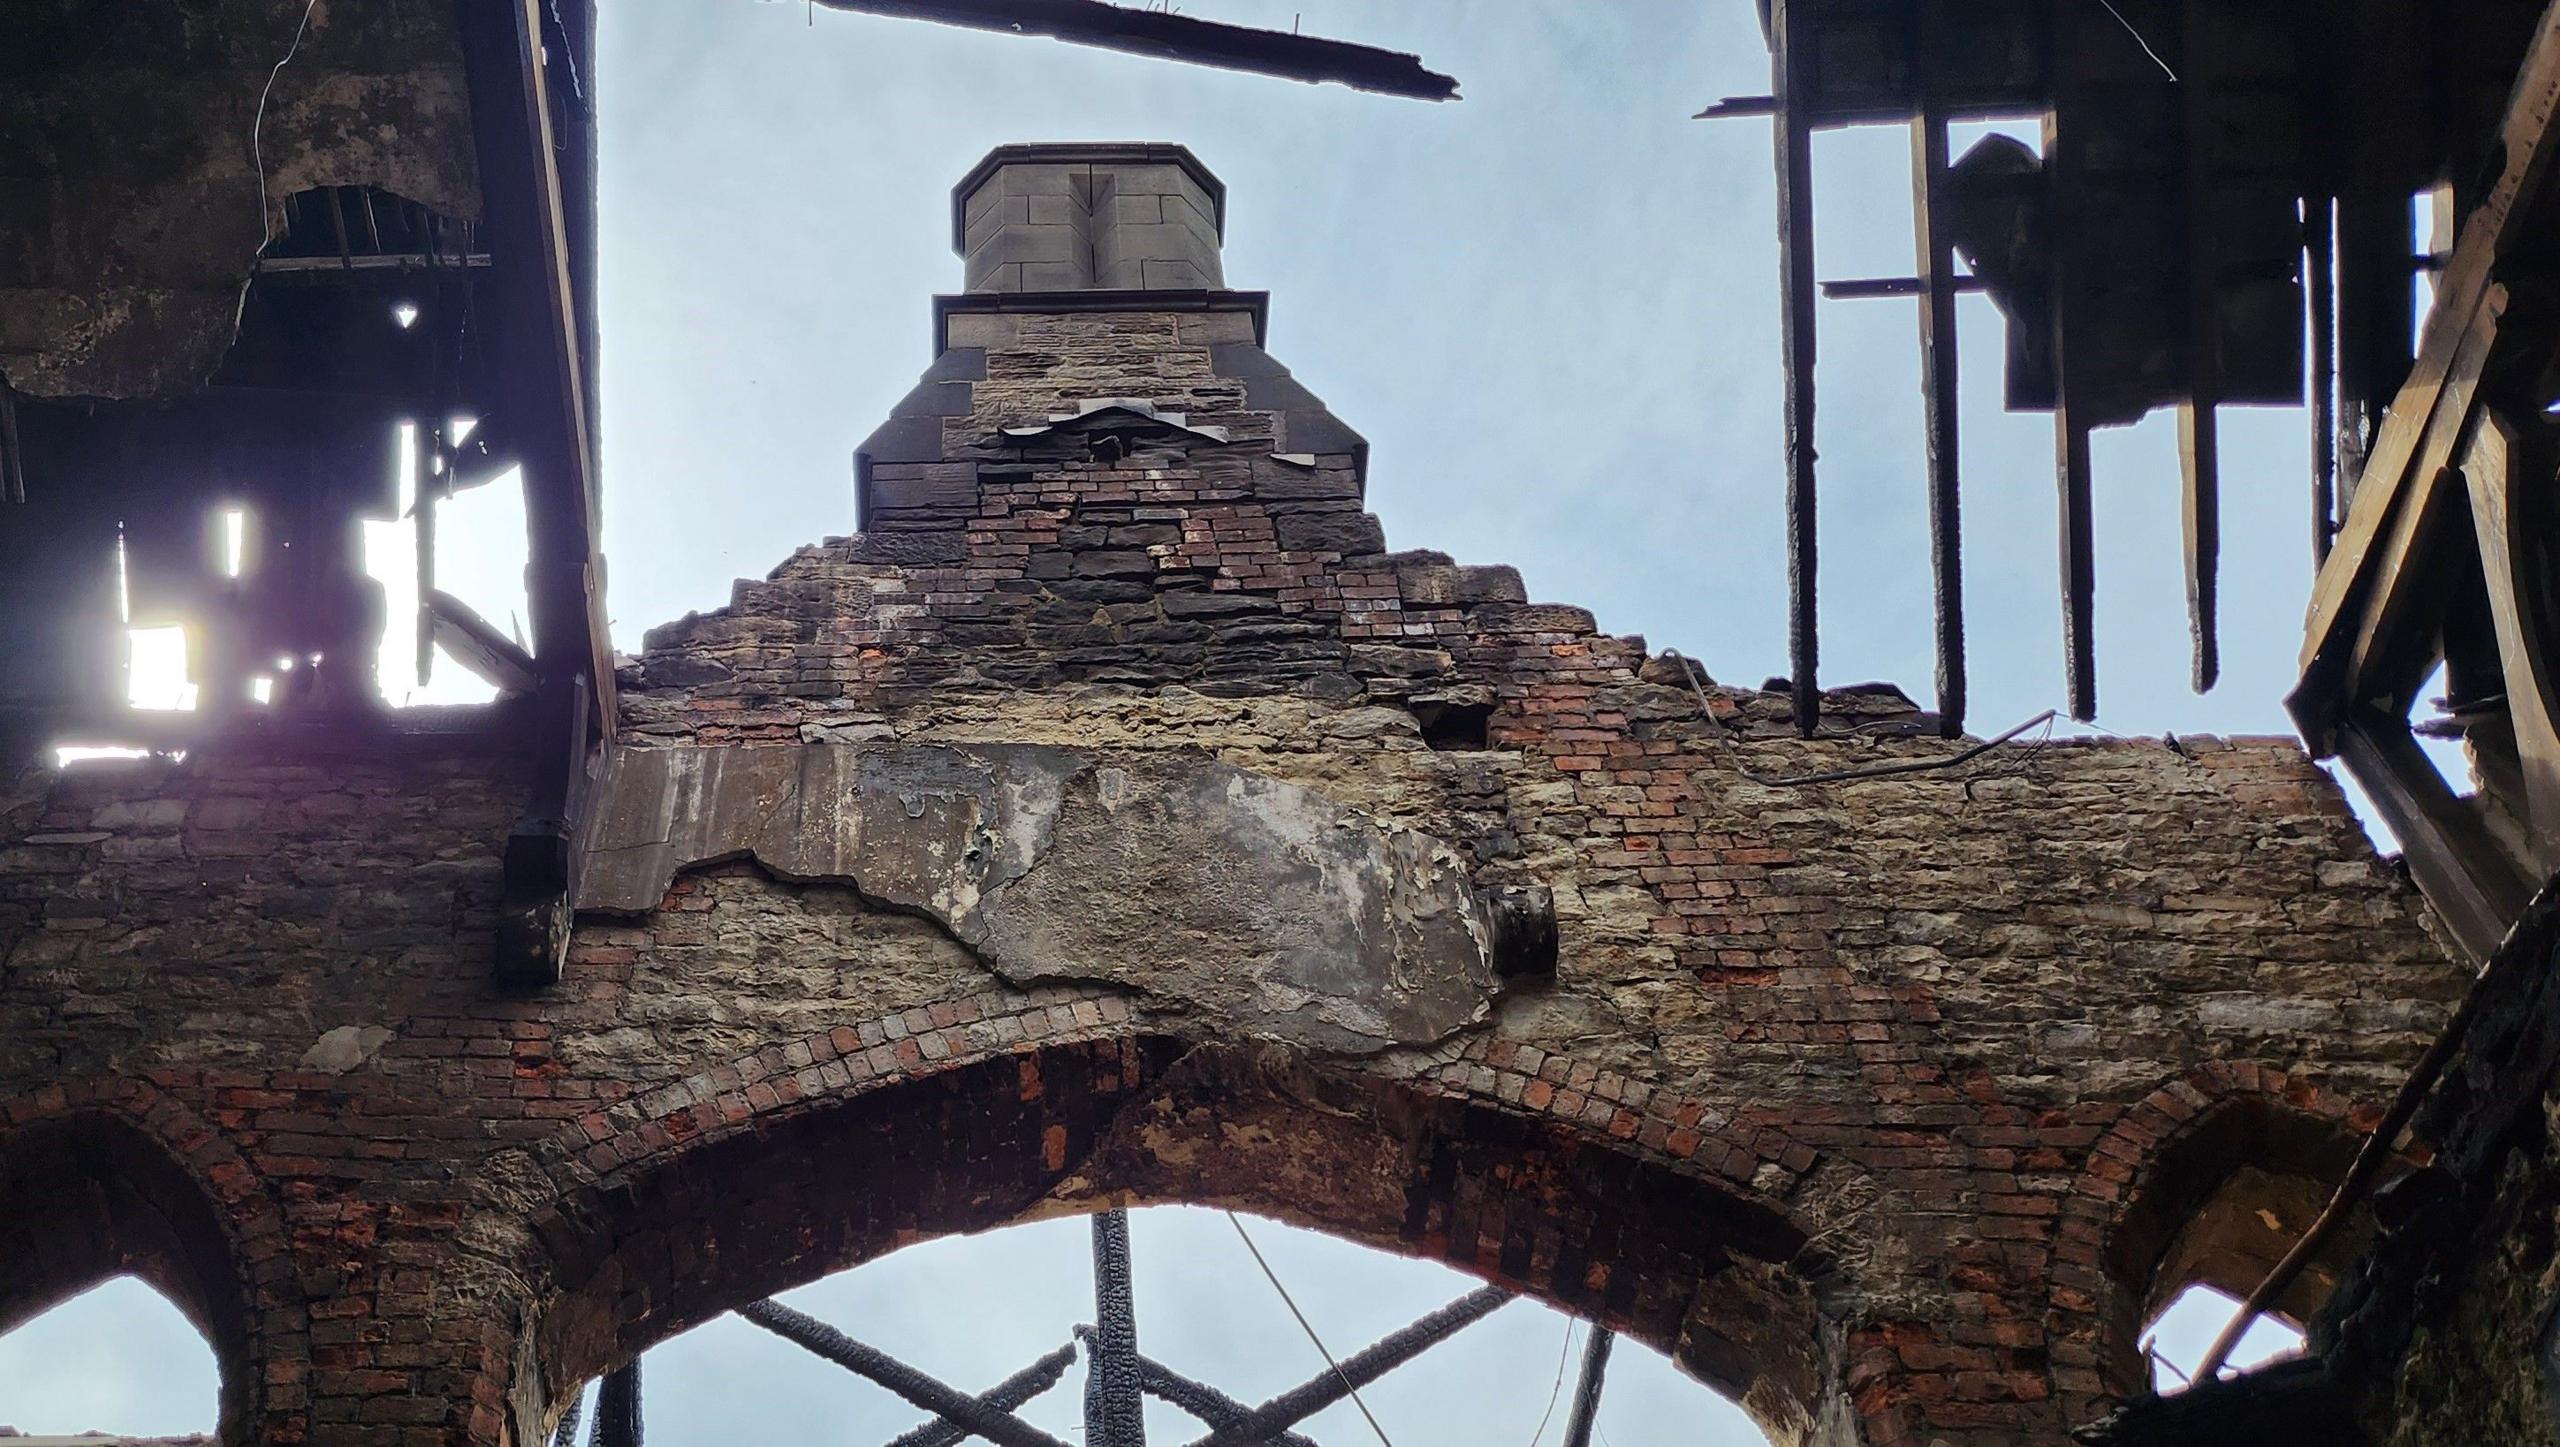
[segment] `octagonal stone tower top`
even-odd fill
[[[1087,290],[1194,290],[1222,288],[1223,184],[1184,146],[1160,143],[1054,143],[1006,145],[993,150],[953,189],[954,247],[965,259],[965,289],[970,292],[1041,292]]]

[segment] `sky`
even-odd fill
[[[1270,350],[1373,444],[1369,497],[1393,544],[1520,566],[1535,599],[1591,607],[1603,627],[1692,655],[1720,680],[1751,685],[1787,669],[1773,179],[1768,122],[1688,119],[1717,97],[1766,93],[1769,65],[1750,0],[1180,0],[1186,13],[1386,44],[1460,77],[1465,100],[1436,106],[767,0],[631,0],[607,7],[595,82],[603,121],[601,389],[608,603],[617,646],[762,574],[802,543],[853,530],[851,451],[928,364],[929,297],[960,284],[948,232],[949,187],[993,145],[1032,140],[1180,141],[1228,184],[1228,282],[1272,292]],[[2101,728],[2127,734],[2290,731],[2282,709],[2309,579],[2308,420],[2299,408],[2225,412],[2224,685],[2202,699],[2188,692],[2174,425],[2165,415],[2095,440]],[[1822,616],[1825,681],[1893,680],[1928,701],[1931,635],[1915,310],[1909,300],[1869,300],[1820,309]],[[1999,410],[2000,324],[1987,299],[1961,302],[1966,549],[1975,732],[1986,736],[2063,700],[2050,418]],[[1091,1311],[1083,1226],[1060,1221],[917,1247],[792,1295],[794,1304],[962,1383],[983,1387],[1050,1347]],[[211,1424],[211,1359],[174,1312],[132,1282],[109,1284],[0,1342],[0,1422],[35,1430],[177,1431]],[[1136,1217],[1142,1343],[1248,1399],[1308,1375],[1316,1360],[1219,1215],[1167,1207]],[[734,1319],[665,1344],[647,1358],[651,1441],[673,1447],[822,1422],[845,1441],[903,1431],[916,1414]],[[1529,1442],[1566,1343],[1564,1319],[1528,1303],[1510,1307],[1368,1395],[1396,1444]],[[1817,267],[1824,277],[1906,275],[1912,268],[1905,132],[1826,133],[1817,143]],[[1337,1352],[1467,1290],[1456,1273],[1264,1223],[1256,1236]],[[1759,1442],[1741,1415],[1632,1344],[1616,1357],[1601,1422],[1610,1444]],[[521,615],[519,505],[496,486],[447,504],[442,583],[500,623]],[[2190,1360],[2220,1318],[2200,1299],[2163,1330],[2164,1349]],[[1346,1406],[1313,1424],[1327,1444],[1370,1440]],[[1033,1418],[1063,1429],[1074,1417],[1074,1377]]]

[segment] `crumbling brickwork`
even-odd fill
[[[1798,784],[1801,775],[1954,755],[1889,691],[1842,695],[1824,738],[1794,739],[1777,696],[1719,686],[1570,608],[1528,602],[1514,572],[1387,550],[1363,501],[1365,446],[1262,351],[1254,298],[1181,292],[1108,309],[1035,297],[948,309],[934,370],[863,451],[864,532],[805,548],[722,610],[661,627],[623,671],[619,750],[701,750],[694,792],[600,784],[599,830],[644,804],[680,821],[729,809],[770,832],[779,795],[730,798],[718,778],[886,775],[890,815],[964,818],[968,851],[1013,848],[957,770],[1041,749],[1044,910],[1014,935],[979,930],[995,876],[801,790],[780,838],[835,831],[874,875],[794,868],[751,847],[678,862],[661,893],[599,903],[625,835],[595,833],[566,981],[512,998],[487,982],[500,847],[524,770],[509,757],[243,759],[27,773],[0,795],[0,1220],[78,1203],[58,1247],[0,1248],[0,1326],[136,1260],[218,1335],[229,1441],[531,1442],[581,1380],[692,1322],[932,1233],[1129,1199],[1224,1202],[1455,1263],[1623,1327],[1746,1402],[1779,1442],[2048,1443],[2140,1384],[2134,1336],[2182,1220],[2237,1168],[2315,1175],[2427,1041],[2462,985],[2326,780],[2288,741],[2191,739],[2025,742],[1958,770]],[[1561,948],[1551,975],[1474,973],[1452,1022],[1355,1038],[1304,1024],[1407,966],[1410,951],[1280,972],[1267,918],[1202,856],[1077,831],[1096,818],[1187,818],[1161,782],[1214,768],[1260,829],[1328,821],[1278,849],[1328,890],[1352,835],[1454,868],[1471,887],[1551,890]],[[1080,898],[1178,901],[1148,926],[1201,968],[1135,973],[1096,955],[1128,919]],[[1207,980],[1284,978],[1306,1006],[1239,1008]]]

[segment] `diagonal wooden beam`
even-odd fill
[[[2560,863],[2560,690],[2552,677],[2554,637],[2533,585],[2544,547],[2531,518],[2548,514],[2517,495],[2520,488],[2548,489],[2547,461],[2529,472],[2517,454],[2524,444],[2516,426],[2493,410],[2484,415],[2462,464],[2505,685],[2508,715],[2524,789],[2521,806],[2534,867],[2547,873]]]
[[[2371,588],[2384,567],[2399,513],[2414,505],[2414,495],[2435,485],[2465,433],[2476,386],[2499,329],[2492,299],[2497,265],[2519,242],[2560,149],[2560,5],[2555,3],[2538,24],[2492,153],[2503,158],[2500,173],[2464,221],[2451,261],[2440,275],[2413,372],[2390,407],[2353,492],[2335,544],[2315,584],[2301,657],[2306,702],[2334,711],[2349,685],[2334,675],[2359,613],[2358,599]],[[2316,748],[2326,743],[2326,723],[2302,720]]]
[[[1361,90],[1405,98],[1440,101],[1457,99],[1457,81],[1427,69],[1415,55],[1347,42],[1212,21],[1165,10],[1132,8],[1099,0],[817,0],[820,4],[841,11],[933,22],[1012,35],[1044,36],[1073,44],[1311,83],[1334,82]]]
[[[1268,1440],[1414,1358],[1514,1299],[1510,1292],[1488,1285],[1431,1313],[1340,1362],[1338,1366],[1254,1408],[1250,1422],[1239,1428],[1218,1428],[1189,1447],[1248,1447]]]
[[[1063,1441],[1021,1420],[1009,1411],[989,1405],[777,1301],[766,1299],[738,1308],[737,1315],[823,1358],[856,1372],[919,1407],[1004,1447],[1068,1447]]]
[[[1020,1407],[1055,1386],[1076,1357],[1076,1346],[1070,1341],[974,1398],[983,1407],[1008,1412]],[[891,1440],[887,1447],[956,1447],[970,1436],[970,1428],[939,1417]]]

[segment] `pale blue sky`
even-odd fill
[[[960,281],[948,244],[948,187],[994,144],[1033,139],[1181,141],[1229,184],[1228,281],[1273,292],[1270,348],[1374,445],[1370,499],[1394,544],[1521,566],[1537,599],[1592,606],[1604,627],[1689,653],[1727,682],[1785,671],[1772,163],[1766,122],[1687,119],[1715,97],[1766,91],[1767,63],[1750,0],[1183,0],[1184,11],[1412,49],[1461,80],[1466,100],[1436,107],[1014,39],[744,0],[632,0],[604,7],[603,366],[608,602],[621,647],[819,536],[852,530],[851,451],[928,363],[928,298]],[[2226,414],[2225,686],[2209,699],[2188,694],[2173,429],[2165,418],[2097,439],[2102,725],[2120,731],[2287,731],[2282,709],[2308,576],[2307,421],[2287,410]],[[1822,448],[1826,680],[1892,679],[1927,701],[1930,639],[1914,312],[1905,301],[1823,307]],[[1998,411],[1999,328],[1986,300],[1963,303],[1968,565],[1976,732],[1987,734],[2061,700],[2050,420]],[[795,1295],[805,1310],[977,1387],[1054,1345],[1090,1311],[1083,1226],[1068,1221],[917,1248]],[[0,1344],[0,1423],[50,1430],[169,1430],[211,1422],[210,1360],[176,1317],[129,1283],[89,1296]],[[1168,1209],[1137,1218],[1143,1342],[1247,1398],[1305,1376],[1313,1357],[1216,1216]],[[848,1442],[904,1430],[912,1411],[734,1320],[697,1331],[649,1357],[651,1441],[677,1447],[817,1424]],[[1398,1446],[1530,1441],[1567,1328],[1544,1308],[1514,1305],[1371,1396]],[[1265,1225],[1261,1239],[1332,1345],[1354,1346],[1467,1288],[1452,1272]],[[1908,273],[1907,139],[1892,128],[1822,137],[1818,151],[1820,271],[1830,277]],[[1614,1446],[1758,1441],[1739,1415],[1631,1346],[1617,1356],[1603,1425]],[[503,619],[514,563],[494,548],[458,590]],[[1371,1440],[1342,1408],[1315,1424],[1327,1444]],[[1040,1418],[1062,1428],[1074,1417],[1072,1376]],[[468,536],[465,508],[504,517],[506,503],[485,493],[448,516]],[[448,546],[448,586],[470,566]]]

